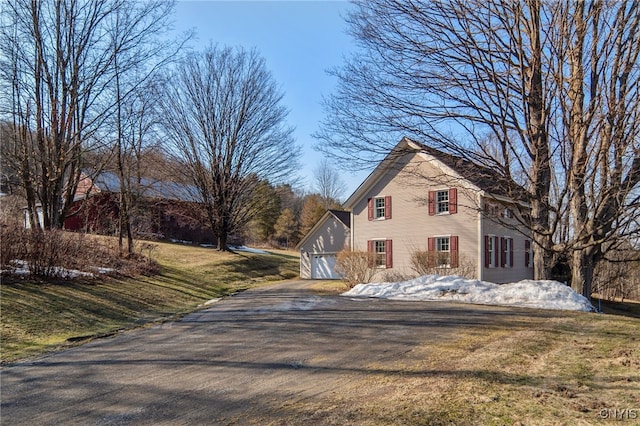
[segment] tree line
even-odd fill
[[[258,51],[212,45],[197,53],[185,48],[191,34],[172,36],[170,32],[174,3],[163,0],[57,0],[42,2],[17,0],[2,3],[0,35],[0,68],[2,131],[2,168],[18,185],[24,197],[31,229],[61,229],[67,217],[83,173],[93,179],[106,169],[117,174],[119,180],[118,231],[121,252],[132,254],[134,233],[132,226],[137,188],[144,174],[153,168],[148,161],[151,152],[159,152],[174,166],[172,178],[195,189],[194,195],[203,209],[205,221],[216,236],[219,250],[227,249],[229,235],[241,233],[269,207],[269,200],[259,196],[266,186],[282,187],[297,169],[300,149],[292,137],[293,128],[287,123],[288,111],[282,102],[283,94]]]

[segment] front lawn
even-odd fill
[[[149,243],[146,252],[160,265],[160,273],[154,276],[122,277],[101,277],[93,279],[47,282],[3,276],[0,291],[1,339],[1,361],[4,363],[38,354],[97,336],[114,333],[119,330],[175,318],[196,308],[207,300],[231,294],[265,282],[292,278],[298,275],[299,260],[293,253],[281,252],[271,254],[237,253],[222,253],[211,249],[194,246],[162,243]]]

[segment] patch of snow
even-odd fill
[[[116,272],[116,269],[112,268],[98,267],[91,267],[99,274],[107,274]]]
[[[223,299],[221,298],[215,298],[208,300],[203,303],[203,306],[208,306],[215,303],[216,303]]]
[[[546,309],[573,310],[590,312],[595,310],[588,299],[572,290],[569,286],[556,281],[541,280],[525,280],[514,283],[504,284],[497,284],[484,281],[466,279],[458,276],[425,275],[409,281],[390,283],[359,284],[341,295],[392,299],[397,300],[414,300],[429,301],[442,300],[478,304],[511,306]]]
[[[191,241],[175,239],[170,239],[170,242],[175,243],[188,245],[192,245],[194,243]]]
[[[214,248],[217,246],[214,244],[200,244],[200,247],[207,248]]]
[[[229,246],[229,249],[233,251],[239,251],[252,253],[259,254],[270,254],[267,251],[259,249],[251,248],[244,246]]]
[[[95,276],[93,273],[59,267],[51,267],[52,273],[50,275],[65,279],[72,279],[80,277],[87,277],[92,278]],[[2,272],[8,272],[14,275],[19,275],[26,276],[31,274],[30,268],[28,262],[21,260],[12,260],[11,264],[16,266],[10,271],[3,270]],[[103,274],[116,271],[113,268],[95,268],[98,273]]]

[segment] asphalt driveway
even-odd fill
[[[326,406],[327,413],[299,413],[298,408],[303,401],[330,402],[348,384],[363,377],[395,373],[389,365],[401,359],[411,360],[413,348],[426,342],[454,338],[458,331],[472,327],[503,327],[527,310],[427,302],[404,302],[317,295],[307,288],[312,282],[293,281],[252,290],[222,300],[181,320],[98,340],[35,360],[3,367],[1,371],[1,401],[0,422],[7,425],[114,424],[298,424],[302,420],[318,423],[346,423],[345,419],[330,419],[330,405]]]

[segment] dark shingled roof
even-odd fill
[[[335,210],[331,209],[330,212],[343,223],[346,227],[350,229],[350,219],[351,217],[350,212],[341,210]]]
[[[411,142],[420,147],[421,151],[437,159],[456,172],[462,177],[475,185],[482,190],[493,195],[506,197],[523,200],[524,198],[524,189],[515,182],[507,180],[504,176],[492,169],[454,155],[440,151],[436,149],[415,141],[411,140]]]

